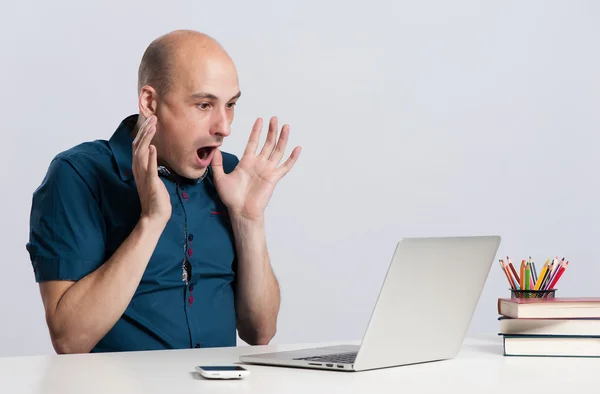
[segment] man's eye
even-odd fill
[[[210,104],[208,103],[202,103],[197,105],[201,110],[205,110],[209,108],[210,106]]]
[[[227,107],[231,109],[232,108],[236,105],[235,101],[234,103],[231,103],[227,104]]]

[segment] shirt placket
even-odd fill
[[[194,303],[194,298],[193,294],[194,288],[194,283],[192,283],[192,267],[190,259],[193,255],[192,243],[195,235],[188,233],[188,215],[186,205],[189,201],[189,196],[180,180],[173,177],[176,188],[176,193],[183,210],[184,216],[183,237],[183,241],[182,280],[186,284],[184,293],[186,317],[191,344],[198,349],[200,344],[195,336],[192,328],[191,313],[191,309]],[[171,172],[161,165],[158,172],[163,176],[171,177]]]
[[[188,215],[186,205],[189,201],[189,196],[184,187],[181,183],[177,182],[176,185],[178,197],[184,213],[183,246],[182,282],[183,280],[186,285],[185,291],[186,313],[190,338],[191,342],[198,349],[200,345],[195,337],[194,332],[191,328],[192,324],[190,317],[190,313],[194,303],[194,297],[193,293],[194,289],[194,283],[192,283],[192,267],[190,259],[193,257],[193,243],[194,235],[188,232]]]

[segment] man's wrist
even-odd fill
[[[145,216],[141,216],[137,224],[136,229],[142,234],[154,235],[160,237],[163,231],[166,226],[166,222],[149,217]]]
[[[238,228],[246,230],[259,229],[264,228],[264,215],[259,216],[255,217],[249,217],[243,214],[239,213],[230,213],[230,219],[234,228]]]

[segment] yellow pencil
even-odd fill
[[[545,274],[548,269],[549,259],[545,262],[545,263],[541,271],[536,283],[535,282],[534,290],[539,290],[545,276]]]
[[[549,285],[549,280],[551,277],[553,269],[554,269],[555,261],[553,260],[549,265],[546,273],[545,278],[540,287],[540,290],[547,290],[546,287],[548,283]]]

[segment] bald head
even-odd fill
[[[214,151],[230,133],[230,126],[234,117],[234,109],[241,95],[236,67],[224,49],[212,38],[199,32],[187,30],[178,30],[155,39],[148,47],[143,55],[139,69],[138,84],[138,96],[139,114],[137,126],[131,133],[136,134],[140,126],[151,116],[156,116],[156,130],[151,144],[156,147],[159,162],[180,175],[195,180],[204,174]]]
[[[145,85],[150,85],[161,95],[167,94],[171,88],[178,69],[182,67],[187,68],[190,62],[194,63],[215,60],[233,63],[224,49],[216,40],[206,34],[191,30],[177,30],[157,38],[149,45],[143,55],[138,72],[138,95]]]

